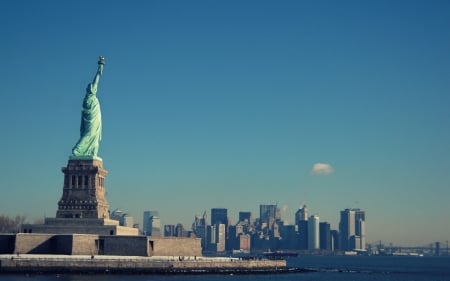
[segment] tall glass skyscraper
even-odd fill
[[[314,215],[309,218],[308,223],[308,249],[310,250],[314,250],[319,249],[320,246],[319,241],[319,224],[320,220],[319,216],[315,215]]]
[[[340,212],[340,218],[339,228],[340,234],[340,246],[342,250],[366,249],[366,245],[365,237],[366,239],[365,220],[365,212],[359,209],[346,209]]]

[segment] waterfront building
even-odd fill
[[[211,225],[221,224],[225,224],[226,228],[228,225],[228,220],[227,209],[225,208],[212,208],[211,211]]]
[[[226,249],[226,225],[221,223],[222,224],[216,224],[216,252],[224,252]]]
[[[135,227],[135,225],[133,216],[132,216],[128,214],[124,214],[122,217],[122,224],[120,225],[127,227],[135,228],[139,228],[139,226]]]
[[[119,221],[119,225],[122,226],[134,228],[134,221],[133,217],[125,213],[121,210],[120,209],[116,209],[110,214],[111,219]]]
[[[307,205],[303,205],[303,206],[299,208],[295,214],[295,224],[298,225],[300,221],[307,221],[308,219],[308,210],[306,206]]]
[[[239,250],[244,253],[250,253],[251,249],[251,236],[248,234],[241,234],[238,236],[239,242]]]
[[[211,246],[216,244],[216,225],[208,225],[207,228],[207,240],[208,250],[212,250],[213,246]]]
[[[304,250],[308,249],[308,221],[306,220],[302,221],[299,221],[298,227],[299,239],[299,249]]]
[[[331,250],[334,251],[340,249],[339,238],[339,232],[336,230],[332,230],[330,231],[331,241]]]
[[[178,223],[175,228],[175,236],[178,237],[184,237],[184,226],[180,223]]]
[[[150,235],[151,231],[152,232],[151,228],[152,224],[152,217],[154,216],[159,218],[159,212],[155,210],[144,211],[143,214],[143,234],[146,235]]]
[[[216,227],[216,247],[218,243],[223,243],[223,246],[226,247],[226,241],[228,238],[228,233],[229,221],[228,217],[227,210],[226,208],[212,208],[211,211],[211,225],[217,226]],[[221,224],[225,225],[224,226],[223,234],[224,236],[224,240],[219,242],[219,238],[218,234],[220,230],[221,232],[219,225]],[[222,245],[221,244],[218,246],[220,250],[215,250],[220,252],[222,251],[221,249]],[[224,248],[223,252],[226,249]]]
[[[208,225],[207,227],[206,240],[206,250],[212,252],[224,252],[226,249],[226,239],[225,224],[217,224],[213,225]]]
[[[341,211],[339,227],[340,237],[340,245],[342,250],[366,249],[366,243],[365,216],[365,212],[359,209],[346,209]]]
[[[272,230],[276,221],[281,219],[280,211],[279,210],[276,205],[265,205],[261,204],[260,207],[260,218],[259,216],[260,225],[268,228],[268,230]],[[260,227],[263,228],[265,227]]]
[[[318,244],[320,243],[319,236],[319,224],[320,220],[319,216],[315,215],[314,215],[309,218],[308,223],[308,249],[310,250],[314,250],[319,249],[320,245]]]
[[[319,237],[320,243],[319,241],[320,247],[320,249],[325,250],[332,250],[331,236],[330,225],[328,222],[320,222],[319,225]]]
[[[164,237],[171,237],[175,236],[175,225],[165,225],[164,228]]]
[[[239,214],[239,222],[243,222],[247,221],[249,225],[253,223],[252,213],[249,211],[240,211]]]
[[[297,233],[295,225],[283,225],[280,229],[282,239],[280,241],[280,247],[283,249],[294,249],[298,248],[298,233]]]
[[[366,233],[365,212],[358,209],[356,210],[355,211],[355,235],[360,237],[360,241],[359,239],[359,244],[356,245],[356,249],[360,249],[362,250],[366,249]]]
[[[192,225],[192,230],[196,236],[196,237],[201,238],[202,249],[206,251],[207,241],[207,216],[206,211],[205,211],[202,216],[198,215],[195,216],[195,219],[193,224]]]
[[[152,216],[150,219],[149,231],[147,235],[149,236],[153,236],[160,237],[161,235],[161,225],[160,218],[157,216]]]

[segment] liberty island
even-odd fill
[[[102,122],[100,104],[97,95],[100,78],[103,73],[105,58],[100,55],[96,73],[92,82],[88,84],[82,106],[80,130],[80,136],[72,151],[66,166],[61,168],[65,179],[55,218],[46,217],[43,224],[23,224],[18,234],[0,234],[0,272],[42,272],[53,271],[64,272],[68,270],[80,272],[89,271],[101,272],[106,269],[119,272],[129,272],[135,270],[142,272],[217,272],[221,271],[232,272],[242,272],[275,271],[292,272],[286,266],[286,260],[202,257],[201,238],[185,237],[166,237],[139,235],[139,228],[121,226],[118,221],[110,218],[109,204],[106,198],[105,180],[108,174],[103,165],[103,160],[98,156],[99,146],[102,136]]]

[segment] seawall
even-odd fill
[[[287,268],[285,260],[275,260],[257,259],[245,260],[237,258],[199,257],[192,256],[186,257],[168,257],[170,256],[158,257],[118,256],[54,255],[19,255],[0,255],[0,273],[55,273],[160,273],[164,274],[171,273],[195,274],[206,273],[266,273],[264,272],[277,273],[290,272],[296,270]]]

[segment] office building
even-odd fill
[[[154,216],[159,218],[159,212],[155,210],[151,210],[153,211],[144,211],[143,214],[143,234],[148,236],[151,232],[152,219],[150,219]]]
[[[147,234],[148,236],[159,237],[161,236],[161,225],[160,218],[157,216],[151,216]]]
[[[248,224],[252,224],[253,220],[252,215],[252,213],[248,211],[240,211],[239,214],[239,222],[247,222]]]
[[[340,236],[340,245],[342,250],[365,249],[366,240],[365,219],[365,212],[359,209],[346,209],[340,212],[340,218],[339,228]]]
[[[314,250],[319,249],[320,245],[318,244],[320,243],[319,236],[319,224],[320,220],[319,216],[315,215],[314,215],[309,218],[308,223],[308,250]]]
[[[339,232],[336,230],[332,230],[330,231],[331,239],[331,250],[334,251],[340,249],[339,238]]]
[[[320,249],[329,251],[332,249],[330,224],[327,222],[320,222],[319,225],[319,237],[320,243],[319,241],[320,246]]]
[[[308,219],[308,210],[305,204],[301,208],[299,208],[295,214],[295,224],[298,225],[300,221],[307,221]]]
[[[198,215],[195,216],[195,219],[193,224],[192,225],[192,229],[197,238],[201,238],[201,243],[203,250],[206,250],[207,244],[207,216],[206,211],[205,211],[202,216]]]
[[[304,250],[308,249],[308,221],[306,220],[302,221],[299,221],[298,227],[299,241],[299,249]]]
[[[164,228],[164,237],[171,237],[176,236],[175,233],[175,225],[165,225]]]
[[[211,225],[224,224],[227,228],[228,224],[228,220],[227,209],[225,208],[212,208],[211,211]]]
[[[280,212],[276,205],[260,205],[260,214],[259,221],[261,228],[266,228],[267,226],[268,230],[272,230],[276,221],[280,220],[281,218]]]

